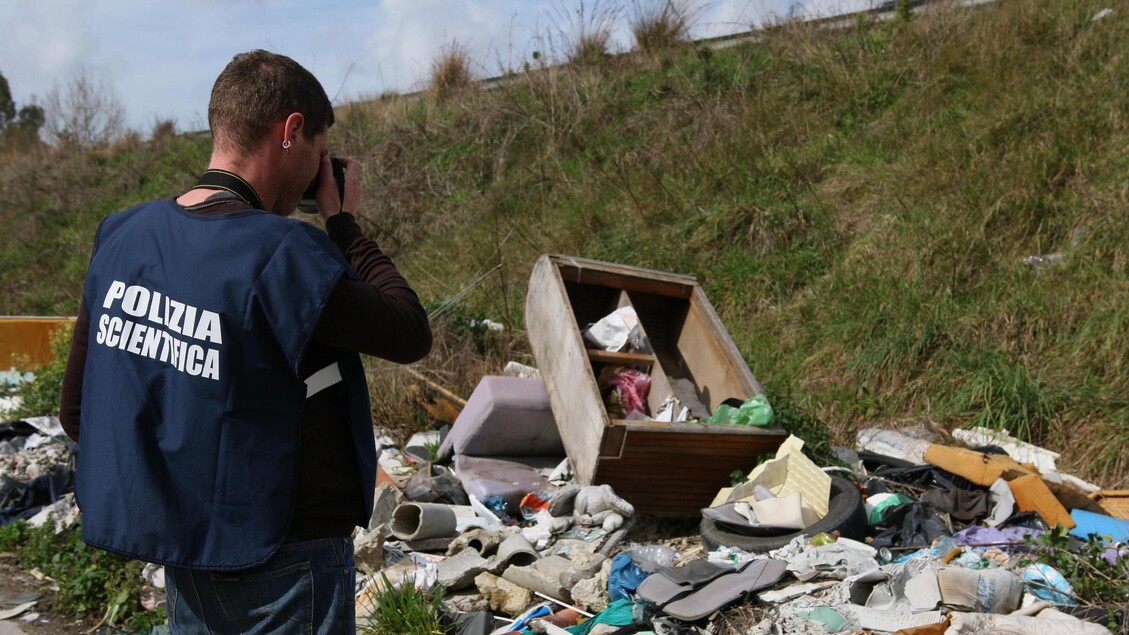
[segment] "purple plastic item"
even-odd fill
[[[964,546],[981,546],[988,545],[996,547],[1006,553],[1011,554],[1028,550],[1024,543],[1028,536],[1037,537],[1043,533],[1042,531],[1024,527],[1010,527],[1002,529],[974,526],[952,535],[952,539],[956,544]]]
[[[554,468],[563,459],[555,457],[497,458],[464,456],[455,457],[455,471],[467,493],[473,495],[481,501],[498,495],[504,497],[512,514],[517,515],[521,500],[527,493],[544,491],[549,488],[548,480],[537,470]]]
[[[459,415],[438,451],[440,458],[451,454],[483,457],[565,457],[565,451],[542,380],[499,376],[487,376],[482,378]]]

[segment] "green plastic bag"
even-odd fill
[[[774,412],[766,397],[762,393],[747,400],[738,408],[723,404],[719,406],[710,418],[706,419],[704,423],[715,424],[731,424],[751,426],[764,426],[771,425],[774,420]]]

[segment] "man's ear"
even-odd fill
[[[286,118],[283,130],[283,141],[289,141],[291,144],[301,134],[304,126],[304,117],[301,113],[293,112]]]

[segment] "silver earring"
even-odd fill
[[[284,140],[282,143],[282,147],[284,150],[288,150],[291,146],[291,142],[288,140]]]

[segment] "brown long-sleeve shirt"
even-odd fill
[[[303,378],[331,363],[330,350],[334,346],[402,363],[417,361],[430,351],[432,337],[427,316],[417,296],[389,258],[374,241],[364,236],[352,214],[341,213],[326,220],[327,234],[359,275],[359,279],[342,278],[332,291],[299,367]],[[329,391],[321,391],[305,401],[294,517],[289,534],[290,538],[305,539],[349,535],[360,520],[364,506],[360,476],[346,414]],[[88,344],[89,323],[84,305],[79,311],[62,386],[60,420],[67,435],[77,442],[80,434],[81,391]],[[206,215],[219,215],[247,209],[244,203],[225,194],[218,194],[199,205],[187,208],[190,212]]]

